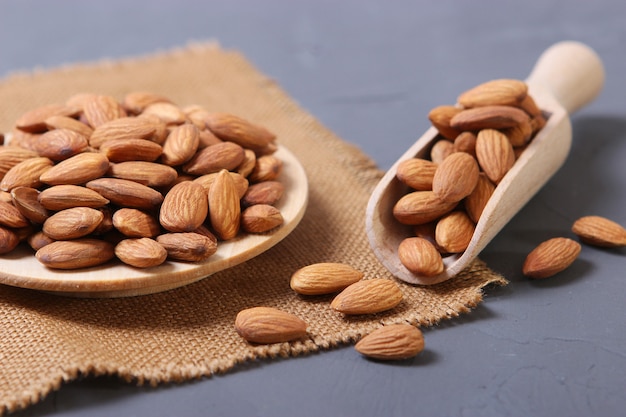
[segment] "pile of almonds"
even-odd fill
[[[335,311],[349,316],[373,314],[391,310],[401,303],[403,295],[395,281],[381,278],[364,279],[364,273],[346,264],[329,262],[308,265],[294,272],[291,277],[290,287],[303,298],[335,294],[329,306]],[[267,307],[252,307],[239,312],[235,320],[235,330],[247,341],[260,344],[286,342],[307,337],[307,323],[295,315],[275,308]],[[422,332],[417,328],[408,324],[394,324],[384,326],[361,338],[354,348],[365,356],[382,360],[396,360],[409,358],[417,355],[425,348]]]
[[[443,256],[463,252],[467,247],[483,210],[498,184],[515,163],[516,159],[546,122],[545,117],[530,95],[525,82],[511,79],[498,79],[481,84],[461,94],[456,105],[445,105],[433,108],[427,116],[438,132],[438,136],[433,144],[428,158],[411,158],[402,162],[397,169],[397,179],[409,187],[410,191],[399,199],[393,209],[393,216],[402,224],[412,226],[414,235],[402,241],[398,249],[399,258],[404,266],[413,273],[424,276],[434,276],[444,271]]]
[[[87,93],[73,95],[65,103],[48,105],[28,111],[16,120],[9,144],[0,145],[0,253],[9,253],[23,240],[36,251],[35,257],[48,268],[75,269],[103,264],[116,257],[126,264],[140,268],[157,266],[168,259],[192,262],[205,260],[216,252],[218,242],[232,239],[243,233],[265,233],[281,225],[284,219],[275,205],[284,194],[284,185],[277,180],[284,163],[274,155],[277,148],[275,135],[265,128],[232,114],[209,111],[198,105],[179,107],[166,97],[146,92],[131,92],[120,101],[111,96]]]

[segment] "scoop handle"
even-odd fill
[[[597,53],[587,45],[576,41],[563,41],[555,44],[544,51],[537,61],[526,81],[530,85],[536,85],[551,92],[568,113],[572,114],[592,101],[601,91],[604,83],[605,73],[603,64]]]

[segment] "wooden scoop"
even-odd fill
[[[467,267],[508,222],[552,176],[563,164],[571,148],[572,131],[569,115],[590,102],[599,94],[604,82],[604,72],[602,62],[594,51],[585,45],[577,42],[567,41],[555,44],[546,50],[540,57],[526,81],[531,95],[539,107],[549,115],[547,125],[539,132],[496,188],[480,218],[468,248],[463,253],[444,257],[445,272],[435,276],[419,276],[411,272],[402,265],[398,256],[398,246],[403,239],[411,236],[411,228],[401,224],[393,217],[392,210],[396,202],[410,190],[396,179],[397,168],[402,161],[415,157],[425,158],[438,133],[434,126],[427,130],[419,140],[400,157],[383,177],[371,195],[366,211],[366,230],[372,249],[382,264],[398,278],[410,283],[427,285],[442,282],[455,276]]]

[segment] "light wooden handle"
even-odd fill
[[[540,56],[526,81],[531,85],[537,85],[551,92],[570,115],[592,101],[600,92],[604,83],[604,67],[601,60],[595,51],[588,46],[579,42],[571,41],[565,41],[554,44],[550,47]]]

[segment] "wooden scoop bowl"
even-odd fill
[[[443,282],[455,276],[465,269],[497,234],[552,176],[563,164],[571,148],[572,130],[568,116],[593,100],[601,91],[604,80],[603,64],[595,52],[584,44],[565,40],[553,45],[541,55],[526,81],[531,95],[539,107],[549,115],[546,125],[535,137],[510,170],[498,185],[482,213],[468,248],[462,253],[444,257],[444,272],[435,276],[418,276],[404,267],[398,258],[398,246],[403,239],[411,236],[411,228],[401,224],[393,217],[392,210],[396,202],[410,190],[396,179],[396,172],[399,164],[404,160],[415,157],[425,158],[438,133],[434,127],[429,128],[400,158],[386,173],[372,193],[366,211],[366,231],[373,251],[383,265],[398,278],[410,283],[428,285]]]

